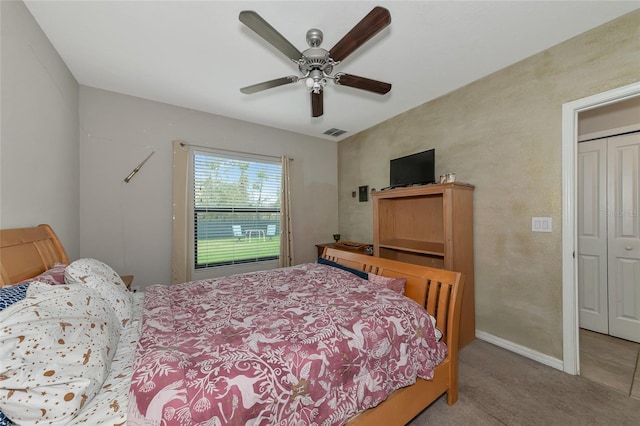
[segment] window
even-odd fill
[[[264,261],[278,259],[280,250],[280,216],[282,167],[280,161],[254,156],[229,155],[212,152],[193,151],[193,196],[194,265],[195,269]]]

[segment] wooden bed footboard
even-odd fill
[[[447,343],[448,354],[445,360],[435,368],[434,380],[417,379],[416,384],[398,390],[389,396],[383,403],[356,416],[347,423],[349,426],[362,425],[402,425],[407,423],[443,394],[447,392],[447,401],[450,406],[458,400],[458,346],[462,295],[464,284],[464,277],[461,273],[402,262],[329,248],[325,248],[322,257],[349,267],[383,276],[407,279],[405,295],[424,307],[436,320],[436,327],[443,332],[443,341]]]

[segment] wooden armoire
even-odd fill
[[[473,185],[462,183],[446,183],[399,188],[373,192],[373,231],[374,255],[395,260],[461,272],[465,275],[465,285],[463,293],[460,333],[460,347],[464,346],[475,338],[474,263],[473,234]]]

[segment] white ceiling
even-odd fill
[[[80,84],[144,98],[332,140],[338,140],[356,133],[640,7],[640,1],[277,1],[27,1],[27,6]],[[392,83],[393,87],[389,94],[382,96],[328,82],[324,95],[324,117],[311,118],[309,97],[303,82],[282,86],[251,95],[240,94],[240,87],[297,73],[297,67],[281,53],[239,22],[238,15],[241,10],[254,10],[301,51],[307,48],[304,35],[312,26],[324,32],[323,47],[328,50],[374,7],[380,5],[390,10],[392,23],[337,66],[335,70]],[[323,131],[334,127],[349,131],[339,139],[321,135]]]

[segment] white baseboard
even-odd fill
[[[476,337],[479,339],[513,352],[530,359],[559,370],[564,371],[562,360],[533,350],[485,332],[476,329]]]

